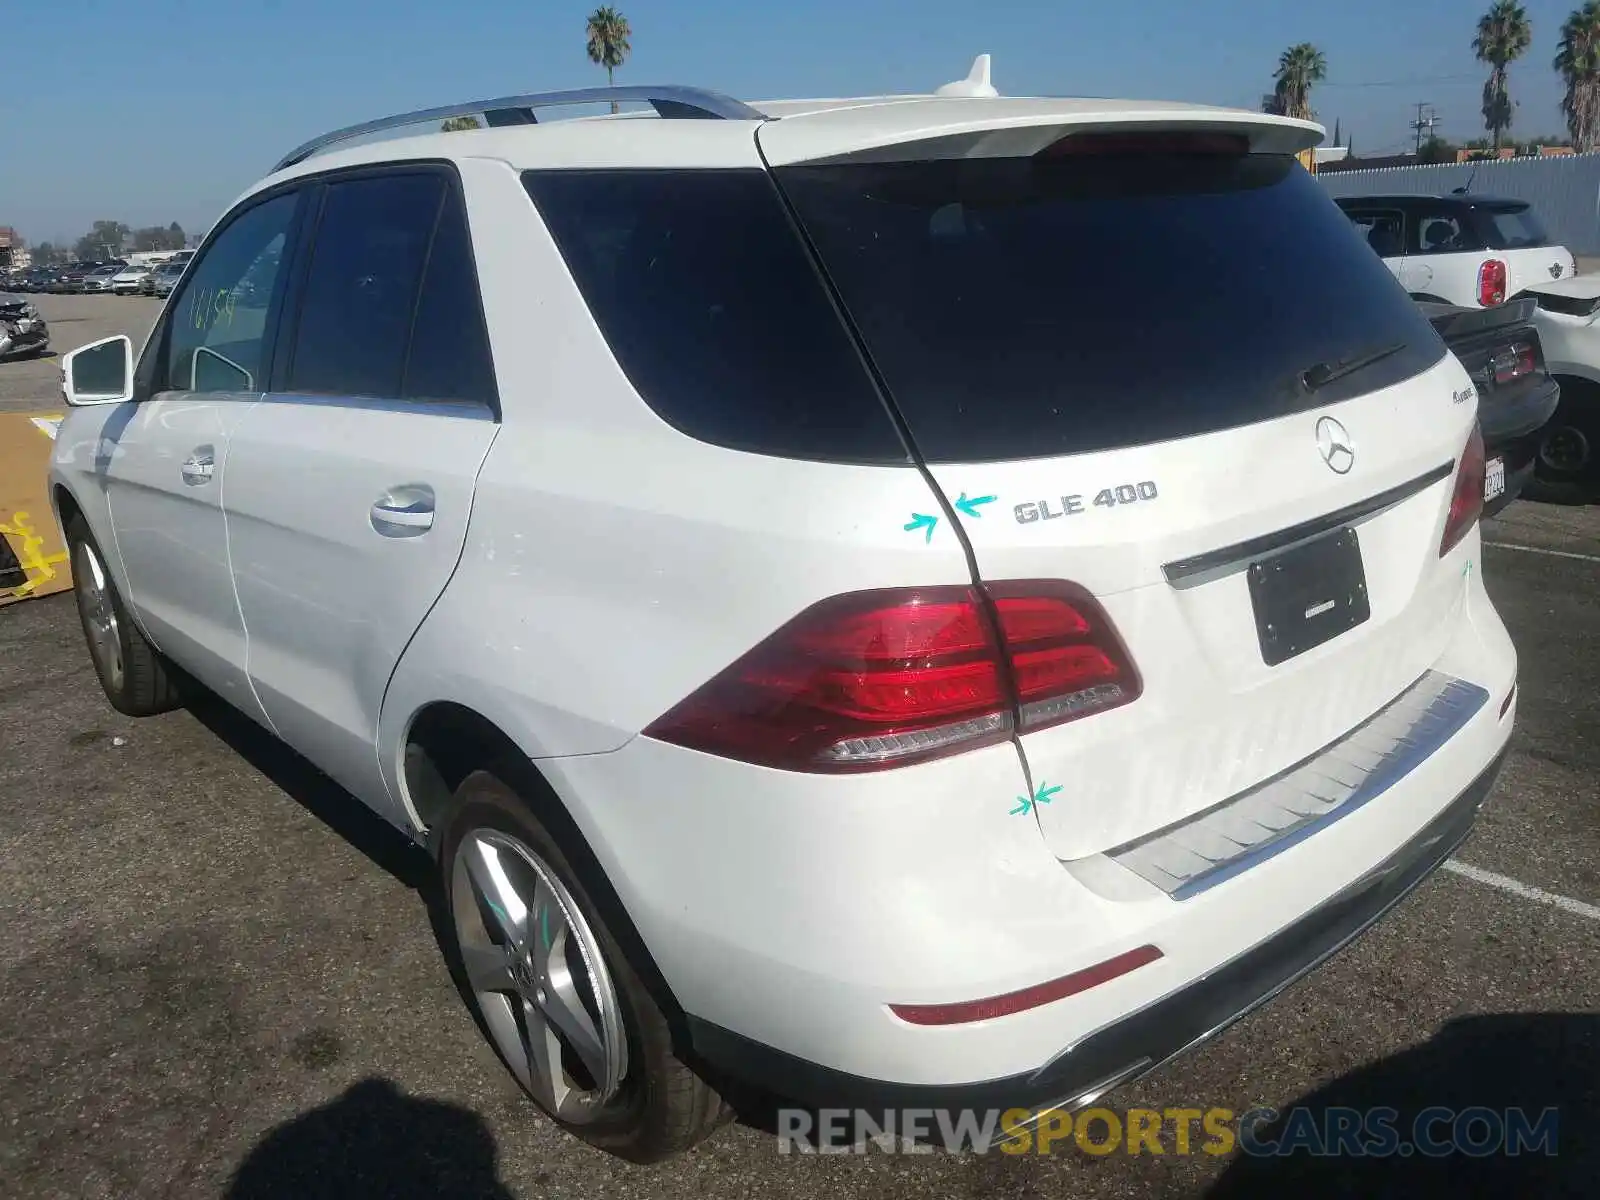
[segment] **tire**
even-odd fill
[[[684,1152],[708,1137],[732,1115],[719,1093],[674,1054],[668,1020],[612,934],[578,871],[524,797],[505,782],[515,771],[505,767],[470,773],[457,788],[439,839],[439,936],[455,980],[486,1038],[523,1088],[558,1125],[590,1144],[636,1163],[658,1162]],[[591,1059],[581,1059],[572,1040],[560,1035],[555,1069],[563,1078],[561,1085],[537,1084],[527,1051],[533,1021],[545,1025],[541,1012],[569,1011],[574,1001],[583,1007]],[[505,930],[521,925],[529,955],[511,967]],[[506,893],[481,881],[496,877],[511,887],[515,903],[505,903]],[[598,1046],[605,1066],[590,1070]],[[574,1086],[562,1099],[552,1101],[560,1086]],[[557,982],[566,979],[567,1000],[560,999]],[[542,953],[555,968],[533,965]],[[531,918],[519,921],[508,915],[519,910]],[[487,901],[495,893],[502,898],[497,909]],[[466,967],[469,953],[477,967],[475,974]],[[491,858],[500,870],[484,869]]]
[[[128,716],[147,716],[169,711],[180,704],[173,672],[132,620],[82,515],[74,515],[67,523],[65,532],[73,575],[74,594],[81,623],[94,667],[105,695],[114,709]]]
[[[1535,473],[1524,489],[1525,498],[1560,504],[1585,504],[1600,499],[1600,388],[1586,381],[1561,377],[1561,396],[1556,412],[1539,435],[1539,445],[1535,452]]]

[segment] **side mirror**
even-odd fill
[[[73,407],[126,402],[132,398],[133,380],[133,353],[131,339],[125,335],[118,335],[83,346],[67,354],[62,361],[62,396],[67,404]]]

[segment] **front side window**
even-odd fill
[[[295,193],[281,194],[250,208],[233,221],[195,262],[183,288],[168,311],[170,324],[166,346],[165,389],[202,392],[261,390],[265,385],[264,347],[268,331],[268,315],[282,254],[298,201]]]
[[[1347,214],[1356,228],[1380,257],[1398,257],[1404,253],[1403,218],[1399,212],[1391,210],[1368,210],[1346,209]]]

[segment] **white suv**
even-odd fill
[[[70,354],[52,484],[96,668],[114,707],[138,715],[173,705],[177,668],[248,713],[437,856],[447,955],[487,1034],[525,1088],[567,1129],[636,1159],[665,1156],[708,1134],[739,1080],[813,1104],[903,1108],[1073,1105],[1140,1074],[1259,1004],[1344,944],[1419,882],[1466,834],[1494,779],[1512,724],[1516,657],[1478,571],[1483,462],[1470,381],[1417,309],[1296,160],[1318,127],[1261,114],[1158,103],[951,96],[747,104],[692,89],[628,88],[504,99],[413,114],[326,136],[286,158],[208,235],[139,357],[121,337]],[[484,112],[487,129],[350,145],[351,135]],[[532,112],[572,101],[648,101],[655,111],[537,123]]]

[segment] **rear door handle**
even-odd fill
[[[435,513],[435,495],[430,486],[423,484],[413,484],[392,489],[373,504],[369,514],[370,523],[376,532],[383,536],[401,538],[420,536],[432,529]]]
[[[213,479],[214,465],[214,446],[204,445],[196,448],[182,464],[180,471],[183,482],[190,486],[203,486]]]

